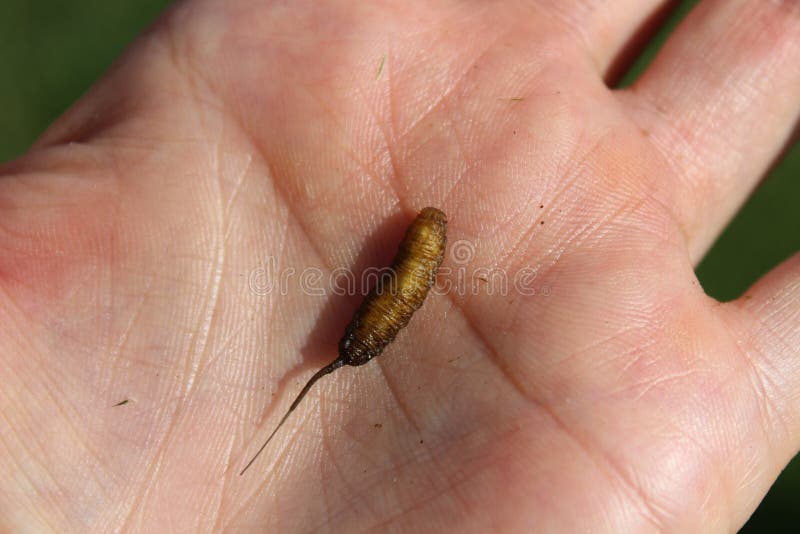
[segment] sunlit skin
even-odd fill
[[[800,445],[800,258],[789,258],[733,302],[721,303],[705,295],[692,269],[790,141],[800,113],[800,2],[704,0],[673,35],[641,78],[626,90],[613,88],[614,76],[663,0],[289,2],[186,0],[173,7],[21,158],[0,167],[0,530],[16,532],[313,532],[605,532],[730,532],[744,523]],[[238,475],[312,374],[337,357],[337,343],[364,294],[309,290],[309,267],[327,275],[389,265],[407,226],[422,206],[438,206],[447,216],[448,250],[437,280],[449,291],[434,291],[380,357],[321,379],[245,475]],[[459,271],[505,273],[509,290],[493,291],[496,277],[458,289]],[[450,254],[454,243],[469,244],[465,257]]]

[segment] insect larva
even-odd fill
[[[345,365],[357,366],[362,365],[382,353],[384,349],[408,323],[412,315],[422,304],[435,280],[436,274],[443,259],[446,241],[446,215],[439,209],[429,207],[422,209],[407,230],[387,276],[381,277],[366,297],[354,315],[339,343],[338,358],[315,373],[303,388],[286,413],[258,451],[242,470],[240,476],[250,467],[314,384],[320,378]]]

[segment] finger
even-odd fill
[[[664,16],[676,2],[672,0],[617,0],[610,2],[606,0],[538,0],[540,4],[561,23],[565,25],[578,39],[601,75],[605,76],[610,71],[618,71],[615,67],[623,51],[634,51],[646,41],[645,37],[650,34],[664,18]]]
[[[800,252],[761,279],[739,299],[728,305],[733,313],[738,342],[743,354],[755,369],[750,381],[762,407],[763,424],[774,455],[776,475],[796,452],[800,441]]]
[[[787,142],[800,111],[800,2],[785,0],[705,0],[695,8],[668,41],[652,65],[630,90],[618,93],[628,106],[634,119],[666,158],[677,183],[664,184],[672,195],[678,221],[684,228],[694,260],[700,258]]]

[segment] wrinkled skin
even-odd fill
[[[790,258],[734,302],[720,303],[703,294],[692,269],[792,136],[800,108],[800,3],[788,0],[706,0],[690,15],[643,77],[629,90],[612,90],[604,80],[662,0],[531,0],[524,2],[274,2],[197,0],[173,6],[25,156],[3,166],[0,184],[0,339],[2,430],[0,447],[0,529],[58,531],[438,531],[728,531],[742,525],[800,445],[800,259]],[[437,291],[382,356],[362,367],[340,369],[320,382],[245,476],[237,476],[309,376],[328,361],[361,296],[301,291],[298,273],[313,266],[326,278],[335,269],[387,265],[408,222],[425,205],[447,212],[449,251],[438,283],[455,284],[459,269],[495,268],[507,274],[510,288],[502,295],[493,277],[472,289]],[[295,268],[284,291],[265,282]]]

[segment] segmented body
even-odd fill
[[[407,230],[387,276],[381,278],[359,307],[339,344],[339,358],[347,365],[362,365],[381,353],[403,327],[407,325],[415,311],[421,306],[434,282],[444,256],[446,241],[446,215],[438,209],[429,207],[422,210]]]

